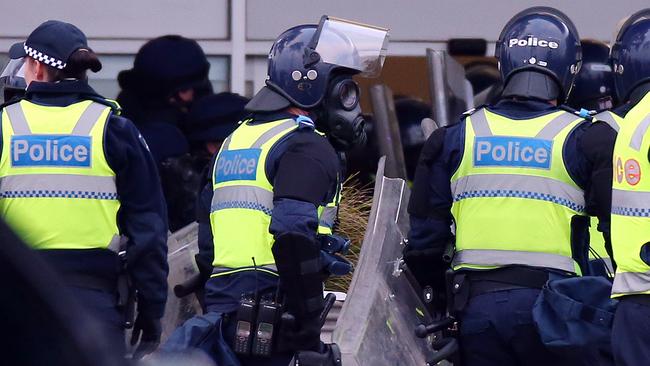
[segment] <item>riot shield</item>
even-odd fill
[[[438,126],[434,120],[430,118],[424,118],[421,122],[421,127],[426,141],[429,137],[438,127]]]
[[[201,314],[201,307],[195,295],[191,295],[179,298],[174,294],[173,290],[174,286],[183,283],[196,276],[199,272],[193,256],[198,253],[198,223],[192,223],[169,236],[168,243],[168,261],[169,265],[168,286],[168,296],[164,315],[162,319],[162,342],[164,342],[171,333],[188,319],[197,314]]]
[[[421,293],[417,292],[403,269],[400,259],[408,227],[407,205],[410,192],[405,180],[394,178],[387,178],[384,173],[386,158],[382,157],[379,162],[372,208],[359,260],[333,335],[333,339],[340,347],[345,366],[409,365],[427,365],[426,361],[435,354],[430,346],[432,338],[421,339],[415,336],[414,327],[420,323],[429,323],[433,320],[421,299]]]
[[[392,178],[400,178],[405,179],[407,174],[397,117],[395,111],[394,101],[392,91],[385,85],[380,84],[371,86],[370,93],[375,123],[375,130],[380,156],[386,156],[385,176]]]
[[[431,49],[427,49],[427,59],[429,79],[430,95],[431,95],[434,120],[441,126],[445,126],[451,124],[456,123],[460,115],[464,112],[474,107],[472,86],[465,77],[465,71],[462,65],[457,62],[446,51],[438,51]]]

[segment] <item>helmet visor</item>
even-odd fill
[[[388,39],[388,29],[359,23],[334,17],[324,16],[321,20],[315,36],[315,49],[323,62],[359,71],[361,76],[368,77],[377,77],[380,73],[387,53]]]
[[[7,87],[18,88],[26,89],[26,84],[24,79],[24,75],[25,61],[23,57],[18,59],[11,59],[5,67],[0,76],[0,87],[3,88]]]

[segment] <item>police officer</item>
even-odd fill
[[[166,35],[151,40],[144,44],[136,55],[132,69],[120,71],[118,81],[122,90],[117,99],[124,109],[125,116],[133,121],[144,137],[158,166],[167,207],[169,228],[173,232],[195,221],[195,213],[193,207],[196,200],[196,189],[185,189],[195,178],[189,144],[186,134],[186,121],[188,112],[195,101],[212,92],[212,86],[208,78],[210,65],[202,49],[196,41],[177,35]]]
[[[116,351],[124,354],[124,296],[118,296],[118,278],[124,266],[118,252],[125,249],[126,269],[138,293],[138,312],[131,343],[139,342],[136,357],[155,349],[161,334],[160,318],[163,314],[167,292],[166,236],[167,232],[166,214],[155,166],[145,143],[131,122],[119,116],[119,107],[96,93],[87,83],[87,69],[97,73],[102,66],[97,56],[88,46],[85,34],[74,25],[58,21],[47,21],[36,28],[24,42],[11,47],[10,58],[24,61],[24,78],[28,86],[23,99],[2,107],[2,153],[0,159],[0,215],[24,242],[36,250],[63,278],[72,294],[88,312],[101,322],[105,337],[111,341]]]
[[[594,122],[592,136],[603,140],[603,144],[611,146],[614,134],[610,129],[617,131],[622,119],[611,109],[617,104],[614,88],[614,80],[609,58],[610,47],[603,42],[592,40],[581,40],[583,64],[576,77],[572,91],[566,104],[586,115],[591,115]],[[603,232],[607,232],[608,228],[598,228],[598,217],[592,217],[590,224],[590,245],[589,260],[590,274],[609,277],[613,276],[614,268],[611,258],[611,248],[606,248]],[[602,149],[598,150],[608,154],[600,159],[611,160],[611,153]],[[606,216],[607,212],[602,212],[600,216]],[[608,222],[606,219],[600,222]]]
[[[543,285],[550,279],[574,276],[586,262],[588,218],[583,215],[592,207],[607,207],[591,193],[594,185],[592,177],[598,169],[588,162],[586,146],[590,124],[581,118],[558,107],[566,98],[581,63],[580,43],[577,31],[567,16],[552,7],[534,7],[518,13],[507,23],[497,41],[496,54],[505,86],[499,102],[466,113],[458,124],[436,130],[425,143],[417,170],[409,208],[411,227],[408,244],[404,253],[406,263],[420,281],[443,292],[445,265],[440,258],[448,245],[456,245],[451,265],[454,271],[452,284],[453,298],[450,310],[460,319],[461,357],[464,365],[568,365],[576,363],[564,356],[550,352],[543,344],[532,321],[532,307]],[[603,163],[605,171],[611,169]]]
[[[337,151],[344,151],[365,141],[364,124],[359,103],[359,89],[352,75],[373,76],[378,74],[383,64],[387,35],[386,30],[325,16],[318,25],[301,25],[287,30],[278,37],[270,50],[267,83],[245,107],[252,113],[223,144],[215,160],[210,183],[203,191],[199,233],[200,254],[197,260],[209,278],[205,286],[205,301],[209,314],[222,314],[225,339],[230,349],[238,351],[237,361],[215,354],[218,365],[287,365],[296,351],[299,359],[320,354],[331,357],[320,341],[321,317],[323,310],[323,262],[317,233],[324,208],[336,195],[341,177]],[[276,296],[278,285],[284,298],[285,312],[294,317],[296,321],[283,323],[271,358],[258,357],[242,343],[242,335],[248,334],[237,312],[242,299],[280,299]],[[173,334],[170,342],[183,341],[183,331]]]
[[[650,9],[644,9],[630,16],[621,27],[612,46],[611,58],[617,94],[624,105],[616,110],[624,119],[617,136],[614,151],[614,169],[611,216],[611,229],[613,252],[617,267],[611,296],[620,299],[615,316],[612,334],[612,344],[616,365],[646,365],[650,357],[650,285],[650,247],[650,222],[647,215],[650,210],[650,187],[646,175],[649,170],[650,136],[648,132],[648,116],[650,112],[650,55],[648,51],[650,44]]]

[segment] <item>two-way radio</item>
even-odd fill
[[[236,330],[234,344],[234,349],[235,353],[243,355],[251,355],[262,357],[270,357],[273,350],[274,337],[277,332],[277,327],[282,310],[279,302],[273,294],[264,295],[260,300],[258,292],[258,273],[254,256],[252,259],[255,272],[255,279],[256,285],[254,295],[243,295],[237,312],[236,323]]]
[[[243,355],[249,355],[253,341],[253,334],[255,322],[255,317],[257,309],[257,304],[254,298],[243,296],[240,303],[237,313],[236,322],[236,329],[234,341],[234,349],[235,353]]]

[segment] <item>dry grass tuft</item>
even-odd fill
[[[370,185],[363,185],[356,179],[356,175],[352,175],[344,182],[339,209],[338,218],[334,230],[335,233],[350,238],[351,242],[351,246],[349,252],[344,256],[353,263],[356,268],[372,205],[373,190]],[[352,278],[352,274],[349,275],[332,277],[326,282],[325,286],[326,290],[333,291],[347,292]]]

